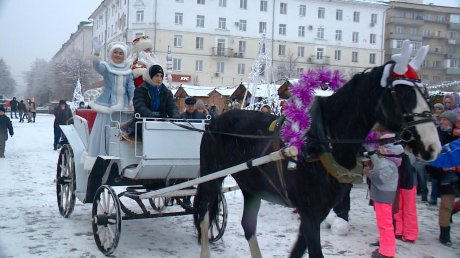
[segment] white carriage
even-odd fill
[[[187,121],[183,120],[159,120],[143,118],[136,126],[142,126],[143,142],[137,141],[137,135],[131,142],[122,136],[121,124],[112,116],[112,125],[106,127],[106,144],[107,156],[98,156],[93,165],[89,166],[85,163],[90,131],[96,112],[92,110],[77,110],[73,125],[60,126],[68,143],[63,145],[59,155],[56,179],[57,200],[60,213],[63,217],[69,217],[74,208],[76,199],[84,203],[92,203],[92,222],[94,239],[100,251],[107,255],[111,254],[117,247],[120,234],[122,220],[194,214],[190,199],[195,195],[196,188],[193,182],[184,187],[184,183],[199,176],[199,167],[200,161],[199,152],[202,135],[208,120]],[[215,223],[209,232],[210,241],[215,241],[221,238],[225,230],[227,217],[227,208],[224,194],[220,194],[219,207],[219,222]],[[114,186],[126,186],[121,193],[115,193]],[[157,190],[163,190],[167,191],[151,194]],[[169,186],[179,186],[171,190]],[[129,200],[129,205],[125,205],[125,200]],[[118,113],[119,117],[127,114]],[[232,189],[228,188],[222,192]]]

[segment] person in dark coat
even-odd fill
[[[56,150],[60,147],[59,144],[60,141],[62,136],[62,131],[60,127],[60,125],[65,125],[69,123],[72,117],[72,113],[69,106],[67,105],[65,100],[59,100],[59,105],[54,108],[54,114],[55,118],[54,123],[54,150]]]
[[[9,117],[5,115],[5,108],[2,106],[0,106],[0,158],[4,158],[5,156],[4,155],[6,142],[8,138],[8,132],[11,137],[15,134],[14,133],[11,121]]]
[[[27,112],[26,113],[27,109],[26,106],[23,100],[21,100],[18,105],[19,120],[20,118],[19,122],[24,122],[24,117]]]
[[[172,92],[162,83],[164,75],[163,68],[159,65],[152,65],[148,71],[148,75],[144,73],[144,82],[139,87],[135,89],[133,100],[134,111],[142,117],[153,118],[180,118],[174,101]],[[135,119],[130,125],[130,132],[134,133]],[[141,127],[138,125],[138,135],[141,136]]]
[[[10,116],[12,120],[13,117],[13,112],[16,120],[17,119],[18,119],[17,113],[18,109],[18,105],[19,103],[16,98],[17,97],[13,97],[13,98],[10,102]]]
[[[196,102],[197,102],[195,98],[193,97],[187,97],[185,100],[186,107],[186,111],[181,114],[181,118],[184,119],[206,119],[206,115],[203,113],[198,111],[195,106]]]

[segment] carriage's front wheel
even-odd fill
[[[227,205],[224,193],[220,193],[218,196],[218,209],[217,213],[216,220],[211,222],[208,232],[208,238],[210,242],[215,242],[222,238],[223,235],[225,231],[227,223],[227,218],[228,214]]]
[[[106,255],[109,255],[114,252],[117,246],[121,232],[121,222],[122,218],[121,214],[120,203],[117,195],[111,187],[106,185],[102,185],[97,190],[93,201],[92,212],[92,224],[94,239],[99,250]]]
[[[74,157],[72,149],[69,144],[65,144],[62,148],[60,152],[58,161],[56,177],[56,188],[57,200],[59,211],[62,216],[66,218],[70,216],[74,209],[75,203],[75,190],[76,186],[75,169]]]

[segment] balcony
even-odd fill
[[[420,41],[420,43],[423,39],[423,37],[419,35],[416,35],[404,33],[391,33],[391,39],[396,39],[403,40],[408,39],[412,41]]]
[[[393,17],[395,16],[391,17],[390,16],[389,23],[391,23],[403,25],[420,26],[421,26],[424,24],[424,20],[422,19],[415,19],[399,17]]]
[[[330,57],[328,56],[323,56],[320,58],[316,58],[316,55],[312,55],[307,59],[308,63],[318,64],[322,65],[329,64]]]
[[[449,75],[460,75],[460,68],[451,67],[447,67],[449,68],[446,68],[446,74]]]
[[[225,48],[217,47],[213,47],[212,50],[212,56],[221,57],[233,57],[234,55],[233,49],[231,48]]]
[[[448,29],[451,30],[460,30],[460,23],[449,23]]]

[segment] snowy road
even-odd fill
[[[60,216],[57,206],[54,179],[58,152],[52,150],[53,132],[53,117],[49,115],[38,115],[36,124],[21,124],[14,120],[15,136],[7,141],[6,159],[0,159],[0,206],[0,258],[7,257],[23,258],[36,257],[58,258],[105,257],[98,250],[94,242],[90,223],[91,205],[78,202],[70,218],[65,219]],[[199,257],[199,250],[191,216],[122,221],[121,240],[113,257],[163,257]],[[323,251],[326,257],[369,257],[374,248],[368,244],[377,240],[373,209],[367,203],[365,185],[357,185],[352,190],[352,209],[350,214],[352,230],[347,237],[333,236],[328,228],[322,231],[322,239]],[[259,215],[258,238],[264,257],[286,257],[296,237],[299,222],[296,215],[289,209],[276,205],[263,203]],[[437,209],[418,202],[420,231],[418,243],[412,244],[397,241],[397,257],[430,257],[449,258],[460,257],[460,216],[454,217],[452,228],[452,241],[454,247],[448,248],[438,244]],[[222,239],[212,246],[213,257],[223,258],[250,257],[249,251],[239,222],[241,217],[242,199],[240,191],[226,193],[229,212],[227,229]]]

